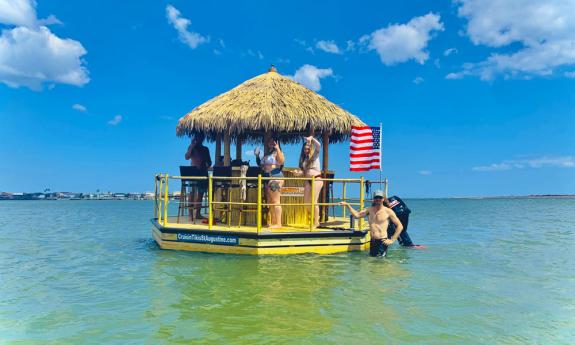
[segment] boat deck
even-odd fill
[[[269,205],[262,201],[263,177],[258,176],[258,190],[251,188],[246,191],[246,200],[239,198],[231,186],[226,193],[213,192],[214,180],[216,184],[223,178],[211,175],[208,179],[208,195],[207,216],[212,219],[210,225],[207,219],[192,220],[189,213],[198,210],[189,205],[185,197],[180,199],[178,204],[172,204],[171,211],[177,214],[170,214],[168,204],[168,184],[170,179],[184,179],[180,176],[173,177],[161,174],[156,176],[155,218],[151,219],[153,238],[162,249],[217,253],[264,255],[313,253],[318,254],[328,254],[366,250],[370,245],[370,236],[367,223],[362,219],[356,219],[352,225],[344,210],[338,209],[336,202],[303,203],[305,179],[298,177],[284,177],[287,183],[298,183],[302,186],[294,185],[284,191],[282,202],[282,222],[284,226],[277,228],[261,226],[270,222]],[[363,179],[328,179],[332,182],[341,182],[343,186],[343,200],[360,200],[354,206],[363,206],[363,198],[352,198],[345,191],[346,182],[360,184],[360,196],[363,192]],[[320,212],[331,211],[326,214],[320,213],[320,217],[329,217],[317,227],[310,227],[309,221],[313,216],[316,205],[320,207]],[[239,176],[225,179],[240,179]],[[338,216],[335,211],[342,211]]]
[[[259,233],[256,226],[231,226],[219,223],[213,224],[211,229],[201,221],[192,222],[181,217],[179,224],[177,217],[168,217],[166,225],[158,223],[157,219],[152,219],[152,233],[155,240],[161,248],[166,249],[221,253],[248,254],[256,255],[269,254],[295,254],[308,253],[329,254],[349,251],[364,250],[369,247],[369,233],[364,222],[362,230],[349,228],[349,220],[345,218],[336,218],[324,223],[320,227],[312,229],[308,226],[287,226],[277,229],[262,228]]]
[[[292,224],[277,228],[272,229],[265,227],[261,228],[260,234],[271,233],[311,233],[335,231],[350,231],[350,222],[348,218],[338,217],[331,217],[329,221],[321,223],[319,227],[311,229],[309,225],[297,224]],[[178,218],[177,216],[169,216],[165,227],[173,229],[197,231],[199,230],[204,231],[208,230],[207,219],[191,221],[188,216],[182,216]],[[214,222],[210,231],[227,232],[257,233],[257,227],[244,225],[240,226],[219,222]],[[367,222],[363,222],[361,230],[367,230]],[[357,221],[354,230],[360,230]]]

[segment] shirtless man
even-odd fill
[[[191,166],[195,167],[207,177],[208,175],[208,170],[212,163],[210,156],[209,149],[203,145],[204,135],[202,134],[197,134],[192,141],[191,145],[189,146],[185,155],[185,160],[191,160]],[[197,205],[201,205],[204,195],[208,187],[208,181],[207,180],[197,180],[195,191],[190,194],[190,202],[192,206],[192,213],[194,208],[196,213],[196,219],[201,219],[201,207],[194,207]]]
[[[388,247],[394,242],[396,241],[403,228],[401,223],[393,211],[384,205],[384,193],[379,190],[375,191],[371,207],[365,209],[358,212],[346,202],[340,202],[338,205],[347,206],[351,213],[356,218],[364,218],[367,214],[370,230],[371,241],[370,244],[370,256],[386,256]],[[387,235],[387,230],[390,220],[396,227],[395,233],[389,239]]]

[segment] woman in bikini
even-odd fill
[[[313,220],[315,228],[319,226],[319,207],[317,204],[320,193],[323,186],[323,182],[321,179],[321,172],[319,156],[320,148],[320,143],[312,136],[304,138],[304,143],[301,150],[299,162],[299,166],[300,170],[293,171],[298,176],[303,176],[309,178],[315,177],[315,182],[312,187],[312,181],[305,181],[304,194],[304,203],[309,204],[311,203],[311,192],[313,188],[315,206],[314,211],[314,218]]]
[[[284,155],[277,140],[272,137],[265,142],[265,154],[262,160],[259,159],[259,148],[254,151],[256,158],[264,173],[263,177],[283,177],[282,169],[285,161]],[[265,184],[265,191],[267,203],[272,204],[271,209],[271,221],[268,228],[282,228],[282,209],[280,205],[281,191],[284,181],[282,180],[267,180]]]

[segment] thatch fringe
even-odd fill
[[[312,128],[317,132],[330,131],[330,142],[337,142],[345,140],[349,135],[352,125],[365,125],[357,117],[339,107],[318,94],[274,71],[270,71],[246,81],[233,89],[212,99],[197,107],[180,119],[176,131],[177,136],[191,135],[202,131],[211,142],[218,135],[228,134],[233,138],[241,136],[244,141],[260,141],[264,132],[272,132],[279,136],[282,142],[296,142]]]

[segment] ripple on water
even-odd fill
[[[188,343],[247,343],[251,344],[284,343],[371,343],[474,344],[575,343],[573,320],[574,311],[575,271],[573,266],[575,222],[575,200],[549,200],[543,203],[530,200],[408,200],[413,212],[409,231],[416,242],[430,245],[427,250],[409,250],[393,247],[385,260],[370,258],[364,253],[259,257],[161,251],[151,238],[149,219],[153,204],[146,202],[84,201],[0,202],[0,339],[7,343],[91,343],[95,344]]]

